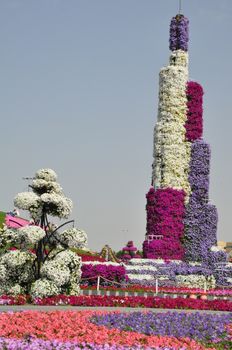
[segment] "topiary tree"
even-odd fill
[[[87,237],[85,232],[74,227],[74,226],[62,231],[61,228],[68,224],[74,224],[73,220],[66,222],[57,227],[49,222],[49,216],[57,217],[61,219],[66,218],[70,215],[72,208],[72,201],[65,196],[58,182],[56,173],[50,169],[42,169],[37,171],[32,182],[31,186],[32,191],[20,193],[14,198],[14,204],[17,208],[29,211],[31,219],[31,224],[26,226],[15,229],[4,227],[0,233],[0,247],[1,251],[0,262],[0,293],[14,294],[29,293],[34,297],[44,297],[64,293],[74,295],[79,294],[79,283],[81,275],[81,258],[71,248],[83,249],[87,243]],[[9,250],[9,247],[14,247],[14,250]]]

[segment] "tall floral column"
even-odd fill
[[[217,208],[209,202],[210,147],[202,140],[203,128],[203,90],[200,84],[196,82],[188,81],[188,26],[189,22],[187,18],[180,14],[172,18],[170,28],[170,46],[171,53],[169,65],[161,69],[159,83],[159,100],[157,121],[154,131],[154,157],[152,179],[152,186],[147,195],[147,230],[143,248],[144,257],[151,258],[178,259],[184,259],[188,261],[215,262],[214,247],[217,241]],[[219,254],[221,259],[223,254]]]
[[[191,149],[191,144],[186,138],[186,130],[185,125],[187,121],[187,102],[186,87],[188,79],[188,19],[182,15],[178,15],[172,19],[170,29],[170,48],[172,52],[167,66],[161,69],[159,77],[159,101],[157,122],[154,131],[154,157],[152,179],[152,186],[147,195],[147,229],[146,238],[143,245],[143,252],[145,257],[150,258],[182,259],[184,255],[182,240],[184,233],[184,220],[185,204],[188,202],[191,190],[188,178]]]

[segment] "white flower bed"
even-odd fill
[[[93,261],[83,261],[82,264],[85,265],[91,264],[92,265],[103,265],[110,266],[108,265],[119,266],[126,266],[123,263],[109,262]]]
[[[134,265],[132,266],[139,265],[144,266],[148,265],[165,264],[166,264],[166,261],[163,259],[144,259],[140,258],[142,259],[132,259],[130,260],[128,265],[126,266]],[[180,264],[183,262],[180,260],[173,260],[171,262],[176,264]]]
[[[177,285],[184,287],[193,288],[199,288],[204,289],[206,285],[207,290],[208,289],[211,289],[216,287],[216,282],[214,276],[210,276],[206,277],[202,275],[177,275],[176,277]]]
[[[146,271],[150,271],[152,272],[157,271],[157,268],[154,266],[148,265],[149,266],[144,265],[146,266],[142,266],[134,265],[136,266],[131,265],[133,266],[128,265],[127,267],[126,265],[126,270],[129,271],[133,270],[134,271],[138,271],[138,272],[142,270]]]
[[[153,275],[145,274],[147,275],[132,274],[128,273],[127,275],[130,281],[131,280],[142,280],[140,281],[147,280],[153,280],[155,279]]]

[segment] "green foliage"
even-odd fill
[[[5,222],[6,213],[1,211],[0,212],[0,228],[2,228]]]

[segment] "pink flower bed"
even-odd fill
[[[211,310],[226,311],[232,311],[232,302],[227,300],[215,300],[187,299],[179,297],[177,298],[168,298],[135,296],[122,297],[118,296],[102,296],[98,295],[86,296],[71,296],[59,295],[61,296],[47,297],[49,298],[40,299],[38,298],[34,300],[34,304],[39,305],[59,305],[66,304],[74,306],[92,306],[115,307],[119,306],[122,307],[139,307],[154,308],[177,309]]]
[[[141,345],[145,347],[161,347],[176,350],[183,348],[187,350],[205,350],[204,346],[188,338],[176,338],[172,336],[159,336],[149,335],[149,336],[132,331],[124,331],[117,329],[109,329],[104,326],[92,324],[89,320],[94,314],[102,315],[106,312],[80,311],[53,311],[49,312],[27,311],[22,312],[6,313],[0,313],[0,331],[1,337],[8,338],[25,338],[31,335],[37,338],[49,340],[53,340],[65,342],[87,343],[96,344],[115,344],[128,346]]]

